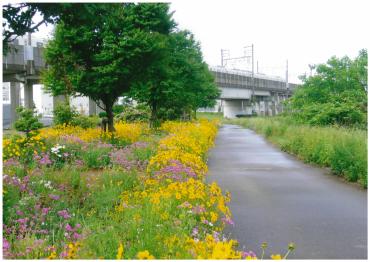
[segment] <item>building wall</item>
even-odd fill
[[[89,115],[89,98],[87,97],[72,97],[70,100],[71,105],[76,107],[77,110],[80,114]]]

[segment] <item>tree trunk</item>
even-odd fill
[[[156,128],[157,126],[156,127],[157,123],[157,108],[156,104],[153,104],[152,107],[152,109],[150,121],[150,128]]]
[[[106,106],[106,110],[108,121],[108,130],[109,132],[113,132],[115,131],[114,124],[114,123],[113,106],[111,105],[104,105]]]

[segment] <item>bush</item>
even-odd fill
[[[115,117],[117,121],[132,122],[145,122],[149,121],[150,117],[150,111],[149,107],[143,104],[139,104],[136,106],[125,106],[123,112],[118,115]]]
[[[100,119],[96,116],[86,116],[78,113],[75,107],[71,107],[69,104],[63,103],[59,103],[53,112],[54,114],[54,118],[53,120],[55,125],[68,125],[77,126],[81,127],[85,129],[89,128],[93,128],[99,125],[100,123]]]
[[[79,126],[85,129],[89,128],[93,128],[99,125],[101,121],[100,120],[98,116],[90,116],[78,115],[72,119],[71,124],[71,125],[75,126]]]
[[[64,125],[62,124],[69,125],[73,120],[73,119],[79,115],[75,107],[71,107],[69,104],[65,103],[58,103],[56,106],[54,112],[53,110],[53,114],[54,116],[53,121],[55,125]]]
[[[41,128],[43,124],[39,122],[39,120],[37,116],[35,116],[35,111],[32,109],[27,109],[23,107],[17,107],[16,111],[19,117],[17,121],[14,124],[15,129],[18,131],[25,132],[27,136],[31,135],[31,131],[36,131]]]

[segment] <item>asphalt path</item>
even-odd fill
[[[216,181],[223,190],[231,191],[232,199],[229,205],[233,215],[234,226],[227,227],[226,231],[229,236],[238,240],[241,247],[255,251],[258,256],[261,252],[260,245],[263,241],[268,243],[267,254],[276,253],[285,253],[288,243],[293,241],[296,245],[296,249],[288,258],[293,259],[367,259],[367,191],[357,186],[349,184],[337,178],[326,170],[308,165],[283,152],[252,131],[233,125],[224,125],[219,131],[216,141],[216,145],[210,152],[208,161],[209,171],[208,182]]]
[[[52,117],[42,117],[40,120],[41,124],[42,122],[45,127],[48,126],[52,125],[53,119]],[[3,129],[11,129],[10,120],[11,119],[4,119],[3,117]]]

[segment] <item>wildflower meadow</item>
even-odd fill
[[[201,120],[196,122],[166,122],[158,129],[150,129],[145,123],[116,123],[114,134],[101,132],[98,128],[85,129],[65,125],[42,129],[28,139],[18,134],[3,139],[4,178],[3,182],[4,188],[3,197],[4,201],[3,250],[4,258],[11,259],[155,259],[198,258],[202,259],[257,258],[256,254],[250,251],[241,250],[235,240],[227,238],[223,232],[224,226],[233,224],[232,215],[227,205],[231,198],[229,192],[224,192],[216,183],[208,184],[205,180],[207,173],[207,152],[213,146],[218,126],[218,121]]]

